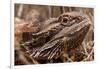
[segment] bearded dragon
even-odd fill
[[[63,53],[67,47],[69,49],[74,48],[80,46],[86,35],[90,27],[90,21],[88,17],[88,16],[85,15],[85,14],[77,12],[66,12],[68,13],[61,14],[59,17],[52,20],[52,19],[51,17],[51,21],[47,22],[49,21],[45,21],[45,26],[44,26],[45,28],[39,32],[31,35],[33,36],[32,40],[30,40],[20,45],[22,46],[30,53],[30,57],[31,56],[35,59],[42,59],[47,60],[56,59],[63,55]]]

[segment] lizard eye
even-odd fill
[[[61,23],[61,24],[65,26],[68,25],[69,25],[69,21],[68,17],[63,17]]]
[[[67,23],[69,19],[69,16],[67,15],[62,15],[58,18],[59,22]]]
[[[67,23],[68,19],[66,18],[64,18],[63,17],[62,22]]]
[[[59,19],[58,19],[61,24],[64,25],[64,26],[68,24],[69,18],[70,17],[64,16],[60,16]]]

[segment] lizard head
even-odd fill
[[[82,13],[76,12],[68,12],[70,13],[65,13],[61,15],[58,19],[60,21],[61,25],[65,26],[65,28],[58,33],[55,37],[54,39],[56,39],[62,37],[66,37],[65,41],[67,42],[67,46],[73,47],[72,48],[80,45],[84,39],[90,27],[90,23],[91,25],[89,17],[86,15]]]
[[[66,24],[63,22],[61,23],[67,26],[68,26],[70,27],[66,27],[64,31],[67,32],[63,35],[66,37],[67,37],[67,45],[73,48],[74,47],[76,47],[80,45],[84,39],[90,27],[90,22],[89,17],[84,14],[78,13],[73,12],[75,13],[68,13],[69,16],[70,14],[72,18],[70,18],[70,20],[69,25],[67,21]],[[63,19],[63,18],[62,17],[62,19]],[[72,19],[72,20],[71,21],[71,19]]]

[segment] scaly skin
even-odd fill
[[[50,26],[46,29],[45,30],[38,32],[40,33],[33,34],[34,38],[33,36],[33,40],[31,40],[21,45],[24,46],[31,55],[29,55],[36,59],[42,59],[46,60],[47,58],[47,60],[56,59],[63,55],[63,53],[67,47],[68,51],[69,50],[72,48],[74,48],[80,46],[86,35],[88,31],[90,26],[89,22],[89,18],[84,14],[76,12],[68,12],[70,13],[65,13],[59,16],[58,18],[58,22],[56,21],[58,23],[50,24]]]

